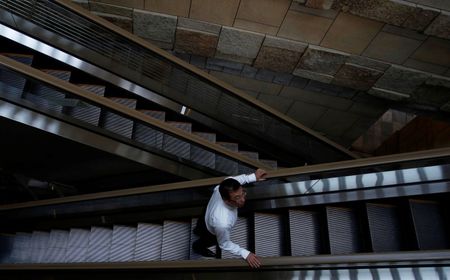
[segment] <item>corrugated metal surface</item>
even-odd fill
[[[390,205],[385,205],[366,203],[371,242],[373,251],[375,252],[398,251],[401,247],[401,237],[399,216],[397,207]]]
[[[14,240],[13,249],[11,253],[10,259],[12,263],[27,263],[31,261],[31,256],[30,252],[32,235],[30,233],[18,232],[15,236]]]
[[[161,257],[162,260],[185,260],[189,259],[190,246],[190,240],[191,224],[189,223],[173,221],[164,221],[163,230],[163,237]]]
[[[112,230],[108,228],[96,227],[92,227],[91,232],[89,237],[89,241],[87,261],[92,262],[104,262],[109,261],[110,257],[110,252],[112,237]]]
[[[164,151],[165,151],[182,158],[189,159],[190,157],[190,152],[191,146],[189,143],[166,134],[164,136],[163,147]],[[178,122],[167,122],[167,124],[169,124],[179,129],[181,129],[187,132],[191,133],[192,128],[192,124],[190,123]]]
[[[48,245],[48,249],[45,255],[45,262],[53,263],[64,262],[65,262],[67,246],[68,246],[69,233],[68,231],[60,230],[51,230],[50,235],[49,243]]]
[[[136,239],[136,228],[132,227],[123,226],[115,225],[113,228],[112,241],[110,255],[110,261],[131,261],[134,259],[134,255]]]
[[[438,203],[431,201],[426,201],[410,200],[410,206],[418,243],[420,249],[427,250],[449,248],[449,245],[447,239],[449,235],[446,231],[445,226],[445,221],[443,217]]]
[[[310,211],[293,210],[289,210],[289,227],[290,231],[291,253],[292,256],[304,256],[320,254],[322,246],[321,241],[320,226],[319,213]]]
[[[238,163],[222,156],[218,155],[217,154],[216,161],[216,170],[217,170],[229,175],[237,175],[238,173]],[[236,143],[220,142],[216,143],[231,151],[237,152],[238,150],[238,144]]]
[[[249,229],[248,222],[247,218],[243,217],[238,217],[235,226],[234,226],[230,235],[230,239],[234,242],[233,243],[237,244],[241,247],[247,249],[249,249]],[[231,254],[230,252],[222,250],[222,258],[224,259],[235,258],[241,258],[240,256]]]
[[[280,215],[272,214],[255,213],[254,217],[255,245],[255,254],[262,257],[274,257],[283,255],[283,236],[284,232],[283,227],[282,220]]]
[[[114,113],[110,111],[104,111],[102,115],[102,127],[115,133],[123,136],[131,139],[133,128],[133,120],[125,118]],[[109,99],[117,103],[132,109],[136,108],[136,99],[119,98],[111,97]]]
[[[79,102],[76,106],[68,108],[68,114],[73,117],[79,120],[86,122],[95,126],[99,125],[100,118],[101,108],[84,102]],[[105,86],[89,85],[78,85],[82,88],[95,94],[99,96],[104,96]]]
[[[48,250],[49,240],[50,235],[49,232],[39,231],[33,231],[31,239],[31,256],[30,261],[34,263],[40,263],[44,262],[45,251],[46,252]]]
[[[136,246],[134,256],[134,260],[138,261],[161,260],[162,238],[162,225],[139,223],[137,229],[136,242]]]
[[[87,261],[87,258],[89,242],[90,230],[74,228],[72,228],[69,233],[68,245],[66,255],[66,262],[83,262]]]
[[[330,207],[326,207],[327,218],[329,238],[330,246],[330,250],[331,254],[348,254],[360,252],[361,244],[359,233],[359,227],[355,210],[350,208]]]
[[[206,166],[213,169],[215,168],[215,154],[211,152],[209,152],[202,148],[195,146],[197,145],[192,145],[191,150],[191,160],[204,166]],[[192,132],[196,135],[203,138],[212,143],[216,143],[216,134],[210,133]]]
[[[137,141],[155,148],[162,150],[163,142],[163,133],[159,131],[142,124],[136,122],[133,137]],[[158,120],[165,121],[165,112],[161,111],[141,110],[139,111],[143,113]]]
[[[21,77],[15,73],[6,69],[2,67],[0,67],[0,91],[5,94],[10,94],[14,96],[20,96],[23,92],[26,80],[26,79]]]

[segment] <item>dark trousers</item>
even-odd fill
[[[206,207],[202,214],[203,215],[198,218],[196,227],[193,232],[198,236],[199,236],[199,239],[193,243],[193,249],[196,251],[201,251],[210,247],[214,245],[216,245],[216,257],[220,257],[220,249],[219,249],[216,236],[210,233],[207,228],[205,222]]]

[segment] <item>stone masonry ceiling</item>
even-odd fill
[[[450,110],[450,0],[412,0],[408,1],[372,0],[175,0],[168,1],[160,0],[101,0],[97,1],[75,1],[96,14],[166,50],[176,53],[198,66],[236,86],[244,78],[282,86],[278,91],[263,94],[250,90],[250,94],[347,147],[387,110],[386,104],[403,104],[449,117]],[[308,97],[308,109],[297,102],[305,101],[303,97],[307,81],[314,81],[315,85],[332,92],[332,97],[321,101]],[[344,126],[338,126],[333,129],[324,124],[332,118],[343,118]],[[304,110],[304,114],[292,110]],[[289,88],[298,88],[295,93]],[[239,78],[229,78],[232,74]]]

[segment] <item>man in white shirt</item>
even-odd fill
[[[241,185],[263,180],[267,172],[262,169],[257,169],[254,174],[236,176],[227,178],[216,186],[207,206],[205,215],[198,220],[194,233],[200,237],[197,241],[193,243],[193,248],[194,252],[206,257],[216,257],[216,255],[207,248],[214,245],[219,245],[220,248],[240,256],[246,260],[250,267],[255,268],[259,267],[261,263],[258,257],[253,253],[235,243],[230,240],[230,235],[232,228],[236,222],[237,218],[237,209],[244,206],[246,198],[246,192]]]

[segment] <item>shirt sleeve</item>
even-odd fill
[[[233,177],[229,177],[236,180],[242,185],[254,182],[256,181],[256,177],[254,173],[248,175],[244,174]]]
[[[231,228],[227,227],[216,227],[215,230],[217,239],[219,246],[222,250],[225,250],[231,252],[232,254],[239,255],[243,258],[246,259],[250,252],[250,251],[240,247],[239,245],[234,243],[230,240],[230,236]]]

